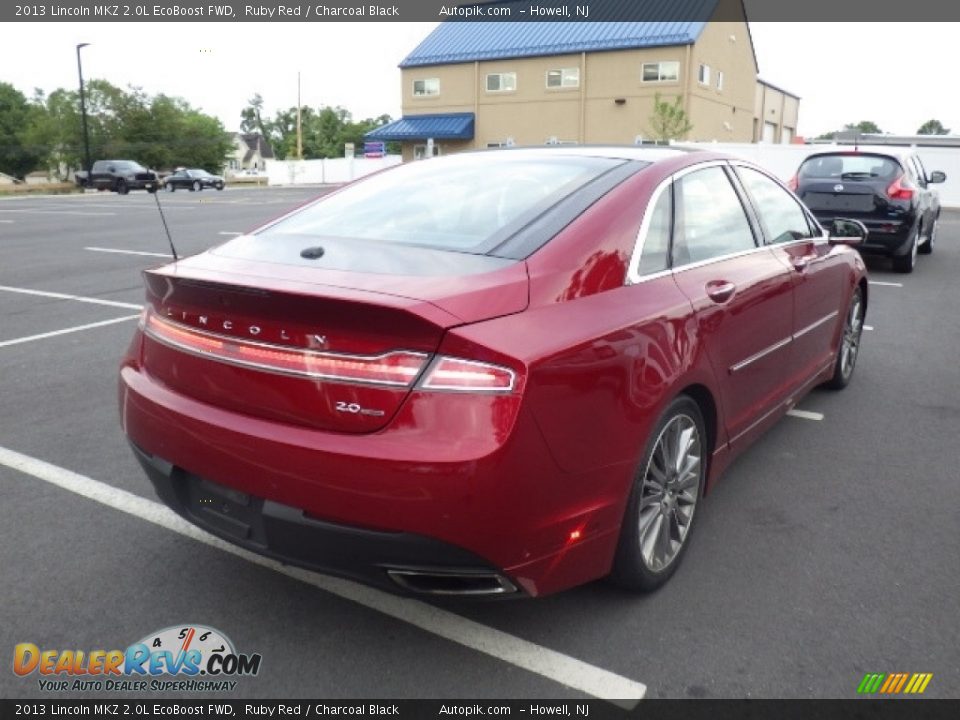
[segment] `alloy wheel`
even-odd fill
[[[858,290],[854,296],[845,322],[840,353],[840,370],[844,380],[848,380],[854,369],[859,349],[863,325],[863,313],[862,296]]]
[[[703,446],[696,422],[684,413],[671,419],[660,433],[644,474],[638,518],[640,550],[643,561],[649,570],[659,572],[668,567],[678,555],[686,539],[697,504],[703,455]]]

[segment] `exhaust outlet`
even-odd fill
[[[510,580],[500,574],[487,572],[465,572],[434,570],[388,569],[387,574],[397,585],[410,592],[421,594],[459,596],[483,596],[516,593],[518,589]]]

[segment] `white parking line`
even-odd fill
[[[112,248],[90,247],[84,247],[85,250],[98,252],[124,254],[168,258],[173,258],[171,254],[158,253],[152,252],[127,250]]]
[[[0,219],[0,223],[9,224],[14,223],[14,221],[13,220],[5,219]]]
[[[633,708],[646,693],[645,685],[566,655],[417,600],[393,595],[373,588],[283,565],[225,542],[189,524],[164,505],[38,459],[0,447],[0,464],[107,506],[229,553],[256,564],[407,623],[433,634],[547,678],[568,687],[626,708]]]
[[[801,410],[795,409],[791,409],[786,413],[788,416],[815,421],[822,421],[825,416],[821,413]]]
[[[112,212],[94,212],[63,210],[50,210],[28,209],[10,209],[0,208],[0,212],[7,213],[28,213],[41,215],[46,214],[80,215],[85,216],[114,216],[118,213]]]
[[[243,232],[235,231],[221,231],[217,233],[219,234],[218,235],[234,236],[238,236],[244,234]]]
[[[873,331],[874,329],[874,327],[869,325],[864,325],[863,328],[866,331]]]
[[[897,287],[902,288],[903,284],[901,283],[880,281],[874,281],[872,280],[867,282],[871,285],[880,286]]]
[[[0,341],[0,348],[29,342],[100,327],[106,326],[139,318],[138,314],[83,325],[15,339],[4,341]]]
[[[141,310],[143,305],[101,299],[96,298],[44,291],[6,286],[0,286],[0,291],[12,292],[22,294],[81,302],[85,303]]]

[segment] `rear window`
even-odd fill
[[[259,233],[258,237],[289,235],[369,240],[464,252],[484,252],[581,187],[623,162],[616,159],[589,157],[536,157],[508,152],[500,156],[481,154],[413,162],[365,179],[315,203]]]
[[[898,162],[888,157],[866,154],[839,154],[835,155],[824,155],[808,158],[801,166],[799,173],[799,180],[816,180],[821,179],[838,180],[864,180],[877,179],[892,180],[902,172]]]

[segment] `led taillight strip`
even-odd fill
[[[283,374],[344,382],[403,387],[410,387],[420,374],[428,358],[428,354],[409,351],[396,351],[374,356],[361,356],[319,352],[303,349],[253,342],[194,329],[164,318],[148,310],[143,321],[143,328],[147,335],[165,345],[202,357],[234,365]]]

